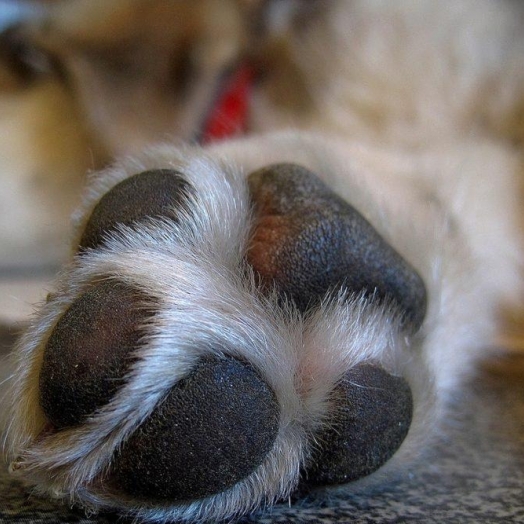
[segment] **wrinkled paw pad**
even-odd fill
[[[406,323],[415,330],[419,328],[425,316],[426,306],[425,286],[418,274],[375,230],[357,210],[333,192],[315,175],[302,167],[290,164],[279,164],[255,172],[248,179],[257,219],[248,258],[265,285],[276,285],[279,290],[294,301],[301,311],[317,305],[327,292],[343,288],[356,293],[363,292],[376,299],[393,301],[402,311]]]
[[[391,375],[376,365],[362,364],[348,371],[332,393],[333,410],[325,424],[325,428],[315,438],[319,444],[305,477],[307,482],[314,485],[326,485],[341,484],[356,480],[372,473],[388,461],[400,446],[407,434],[411,423],[413,408],[413,401],[410,387],[404,379]]]

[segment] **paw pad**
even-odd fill
[[[251,366],[234,358],[205,357],[188,376],[179,381],[123,445],[112,462],[111,472],[107,480],[116,491],[138,499],[173,502],[204,497],[225,490],[249,475],[260,464],[272,447],[279,429],[279,406],[274,393]],[[125,383],[127,374],[144,337],[144,324],[154,315],[152,305],[140,291],[112,279],[93,284],[71,305],[57,322],[46,344],[40,376],[40,401],[44,412],[55,429],[59,430],[80,424],[107,404]]]
[[[177,171],[165,169],[158,169],[143,172],[126,179],[119,183],[103,196],[93,210],[85,227],[79,243],[80,251],[90,248],[95,248],[102,244],[108,232],[113,230],[119,225],[129,226],[147,217],[159,218],[163,217],[175,220],[177,215],[176,211],[185,200],[190,187]]]
[[[107,403],[124,383],[124,378],[134,357],[134,352],[139,346],[144,333],[142,327],[152,313],[140,306],[147,300],[143,293],[123,283],[111,279],[94,284],[74,301],[57,322],[47,341],[40,376],[40,399],[43,410],[51,423],[58,429],[77,425]]]
[[[232,358],[207,358],[201,362],[191,374],[174,386],[157,408],[129,439],[115,458],[109,478],[111,483],[121,491],[136,498],[157,501],[180,501],[200,498],[224,491],[249,475],[262,461],[271,448],[278,432],[279,420],[279,407],[273,391],[249,365]]]
[[[332,393],[333,411],[325,425],[325,429],[315,436],[319,445],[306,476],[309,483],[316,485],[326,485],[341,484],[356,480],[372,473],[388,461],[400,446],[407,434],[411,423],[413,408],[413,402],[411,390],[407,382],[402,378],[391,375],[376,365],[363,364],[349,370]]]
[[[276,285],[281,292],[292,299],[303,312],[319,303],[327,292],[343,288],[358,293],[363,292],[377,300],[392,300],[404,314],[405,323],[417,330],[425,317],[426,305],[425,286],[416,271],[384,240],[358,211],[328,188],[318,177],[304,168],[291,164],[278,164],[253,173],[248,180],[257,218],[248,259],[265,285]]]

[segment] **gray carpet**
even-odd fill
[[[426,457],[418,462],[404,477],[389,485],[336,498],[326,501],[310,499],[276,506],[270,511],[245,518],[241,523],[406,523],[410,522],[433,523],[497,523],[524,522],[524,356],[516,355],[501,360],[480,373],[471,383],[465,394],[451,409],[453,415],[448,418],[442,433]],[[18,482],[10,478],[4,468],[0,471],[0,523],[75,523],[114,522],[118,519],[113,515],[101,515],[89,518],[79,509],[65,507],[59,503],[45,500],[26,492]]]

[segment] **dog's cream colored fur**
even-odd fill
[[[202,148],[177,142],[136,151],[136,145],[164,138],[166,133],[187,139],[187,127],[161,125],[151,133],[129,123],[125,114],[100,121],[99,108],[111,103],[108,93],[94,90],[98,83],[81,84],[92,64],[79,66],[75,56],[63,58],[83,112],[82,127],[107,157],[121,152],[132,153],[91,178],[76,218],[77,235],[98,198],[122,179],[153,167],[175,167],[196,187],[190,205],[192,212],[177,225],[152,220],[133,232],[122,227],[106,246],[68,264],[50,301],[43,306],[19,345],[7,443],[13,468],[44,491],[96,508],[108,506],[153,520],[223,518],[243,513],[288,495],[298,482],[300,467],[311,451],[308,437],[320,427],[329,408],[329,393],[343,373],[359,362],[373,360],[410,382],[416,407],[410,433],[393,459],[373,476],[378,480],[411,460],[430,438],[449,393],[459,391],[462,379],[493,345],[502,309],[519,306],[522,293],[521,274],[520,203],[524,94],[524,11],[518,3],[486,0],[434,1],[343,0],[317,3],[313,19],[301,19],[301,2],[269,4],[263,41],[266,75],[253,95],[249,137]],[[260,167],[282,161],[300,163],[315,172],[368,219],[378,231],[421,274],[428,291],[428,311],[422,328],[414,335],[400,335],[393,306],[370,306],[358,296],[346,301],[331,295],[315,313],[303,319],[290,308],[277,307],[275,298],[259,296],[243,260],[251,224],[245,175]],[[104,492],[95,480],[119,445],[147,415],[168,389],[193,366],[199,355],[214,351],[211,341],[254,364],[274,390],[282,410],[280,430],[274,448],[254,473],[224,493],[185,505],[154,507]],[[99,276],[120,278],[137,286],[161,304],[159,316],[147,327],[148,341],[125,386],[110,403],[80,427],[41,437],[44,419],[38,400],[38,375],[48,331],[85,286]],[[235,20],[256,12],[257,2],[227,2]],[[240,47],[245,39],[241,23],[231,42]],[[130,137],[118,143],[118,130],[123,121]],[[212,0],[197,3],[203,13],[217,7]],[[118,2],[119,6],[148,5],[143,2]],[[89,13],[78,18],[84,28]],[[281,22],[284,15],[291,17],[290,26]],[[195,350],[195,331],[202,343]],[[86,29],[83,43],[93,37]]]

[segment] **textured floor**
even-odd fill
[[[435,523],[524,523],[524,357],[514,356],[499,361],[475,378],[463,397],[457,401],[441,435],[426,458],[414,466],[405,477],[394,484],[333,499],[328,502],[303,502],[292,506],[280,505],[267,512],[244,519],[241,523],[404,523],[408,522]],[[116,522],[116,516],[104,515],[89,519],[79,509],[72,509],[28,494],[18,482],[10,478],[3,467],[0,472],[0,523],[67,523]]]

